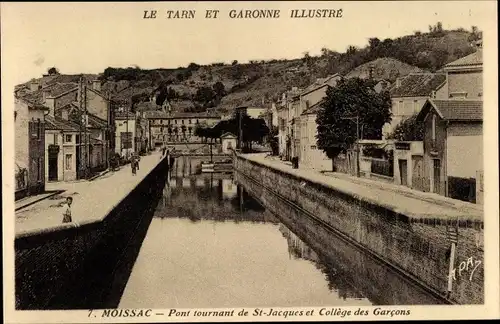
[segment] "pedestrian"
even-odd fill
[[[166,151],[166,147],[164,146],[162,150],[162,156],[165,156]]]
[[[66,208],[63,214],[63,223],[71,223],[72,221],[71,207],[73,199],[72,197],[67,197],[66,200]]]
[[[131,161],[132,174],[135,176],[136,174],[136,167],[135,156],[132,156]]]
[[[136,166],[137,170],[141,169],[139,168],[140,156],[138,155],[136,155]]]

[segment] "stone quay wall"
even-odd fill
[[[300,223],[299,217],[309,216],[338,235],[387,265],[431,294],[449,303],[456,304],[484,304],[484,293],[483,250],[477,244],[477,238],[483,234],[482,223],[465,221],[459,223],[459,240],[456,251],[455,270],[451,294],[447,295],[450,243],[447,238],[447,225],[456,226],[456,220],[446,219],[439,221],[400,214],[384,206],[380,206],[368,201],[359,193],[355,196],[339,190],[327,184],[314,182],[304,177],[258,163],[239,155],[234,158],[234,167],[238,178],[254,183],[252,193],[268,207],[272,210],[277,208],[271,196],[281,197],[303,213],[293,221]],[[282,215],[283,211],[277,210],[278,215]]]
[[[110,291],[117,288],[115,277],[118,265],[124,262],[131,244],[140,245],[150,222],[159,197],[167,177],[168,165],[167,159],[163,159],[151,172],[100,221],[84,224],[78,227],[68,224],[15,238],[15,308],[21,310],[74,309],[88,309],[108,307],[116,307],[120,293]],[[124,290],[124,283],[120,282],[118,289]]]

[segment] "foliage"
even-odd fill
[[[127,80],[131,81],[132,80],[138,80],[141,74],[142,74],[142,70],[139,67],[135,66],[137,67],[119,68],[115,68],[109,67],[105,69],[103,73],[102,78],[106,80],[115,80],[113,81]]]
[[[388,92],[377,93],[373,90],[374,82],[357,78],[351,79],[340,79],[336,86],[327,90],[327,95],[317,115],[318,135],[317,133],[318,147],[324,151],[329,158],[335,158],[337,155],[351,147],[356,140],[356,121],[345,119],[358,116],[360,128],[363,126],[363,132],[359,135],[367,139],[380,139],[382,134],[382,128],[385,123],[391,121],[391,115],[390,111],[391,103]]]
[[[56,75],[60,74],[59,70],[55,67],[52,67],[48,69],[48,74],[51,75]]]
[[[226,95],[225,87],[223,83],[219,81],[213,85],[213,89],[217,97],[221,98]]]
[[[241,139],[248,147],[251,142],[255,142],[262,143],[263,139],[269,134],[269,129],[262,118],[253,118],[245,114],[241,116],[241,128],[242,130]],[[239,115],[235,114],[231,119],[221,121],[212,127],[206,127],[199,125],[195,128],[195,135],[204,138],[217,139],[225,133],[228,132],[238,136],[239,132]]]
[[[422,141],[424,138],[424,123],[417,120],[417,114],[416,114],[400,122],[394,129],[387,137],[387,139],[393,139],[399,141]]]
[[[199,88],[198,89],[193,99],[198,102],[202,104],[204,106],[208,106],[211,101],[215,99],[216,95],[216,92],[209,87],[205,86]]]
[[[391,158],[392,150],[388,151],[375,145],[367,145],[363,147],[362,152],[364,156],[375,158],[384,159],[389,159]]]

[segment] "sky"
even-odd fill
[[[464,28],[469,30],[473,24],[484,30],[496,25],[496,5],[494,1],[422,1],[377,2],[373,1],[353,2],[324,1],[320,2],[277,1],[273,2],[215,2],[75,3],[2,3],[0,12],[2,32],[2,70],[9,74],[14,84],[25,82],[46,72],[49,67],[55,66],[63,73],[100,73],[107,67],[126,67],[136,65],[144,69],[186,67],[191,61],[200,64],[268,59],[299,58],[306,52],[316,56],[323,47],[342,52],[350,45],[364,47],[370,37],[391,38],[411,34],[418,30],[425,32],[429,26],[441,21],[445,29]],[[230,10],[243,9],[280,9],[280,19],[231,19],[228,14]],[[342,9],[342,18],[293,19],[289,17],[290,9]],[[166,19],[166,10],[196,10],[195,19]],[[218,19],[205,19],[206,9],[219,9]],[[157,10],[157,19],[144,19],[144,10]]]

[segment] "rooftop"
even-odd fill
[[[433,100],[429,99],[426,103],[421,111],[418,115],[418,120],[423,120],[430,110],[434,109],[439,115],[442,118],[449,121],[483,121],[483,102],[479,100]]]
[[[411,74],[402,79],[400,86],[395,85],[390,91],[391,97],[423,97],[430,96],[432,92],[440,88],[446,81],[446,74],[419,73]]]
[[[46,115],[45,118],[45,129],[48,130],[60,130],[70,132],[75,132],[80,130],[80,129],[79,125],[71,121],[66,120],[48,115]]]
[[[325,101],[324,100],[320,100],[320,101],[310,107],[302,113],[302,115],[313,114],[317,114],[320,108],[321,108],[321,104]]]
[[[450,63],[446,64],[444,68],[459,67],[472,66],[477,65],[481,65],[483,64],[482,55],[482,49],[479,49],[475,52]]]
[[[205,112],[198,113],[184,112],[179,112],[169,113],[162,111],[146,111],[145,114],[145,118],[151,119],[160,118],[171,118],[169,119],[176,118],[215,118],[219,119],[222,117],[219,115],[217,115],[213,113]]]

